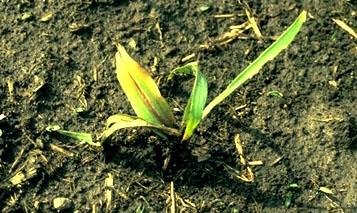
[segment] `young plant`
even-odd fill
[[[105,139],[118,129],[133,127],[148,127],[154,129],[155,132],[161,136],[167,134],[182,137],[183,141],[189,139],[202,120],[206,117],[211,110],[220,103],[241,85],[258,73],[264,64],[273,59],[293,41],[306,19],[307,12],[303,11],[281,36],[247,67],[228,85],[226,89],[215,98],[205,107],[208,92],[206,79],[202,72],[199,71],[197,62],[192,62],[176,69],[169,75],[169,80],[174,75],[179,74],[184,75],[189,74],[195,77],[192,91],[182,119],[180,130],[175,128],[175,119],[171,110],[167,102],[162,96],[157,86],[146,70],[133,59],[129,55],[123,47],[119,44],[117,46],[118,50],[115,56],[117,77],[122,88],[137,116],[118,114],[108,117],[106,128],[101,137]]]
[[[94,146],[100,146],[102,145],[98,142],[93,142],[92,137],[93,136],[89,133],[81,132],[75,132],[62,129],[59,125],[51,125],[47,127],[46,126],[46,131],[51,132],[56,132],[60,134],[71,138],[88,144]]]

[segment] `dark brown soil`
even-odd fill
[[[246,32],[243,39],[237,39],[225,45],[214,45],[207,49],[199,48],[203,44],[210,44],[229,30],[229,26],[241,24],[247,20],[244,10],[248,5],[232,0],[208,1],[123,1],[119,0],[53,1],[1,1],[0,6],[0,114],[5,116],[0,122],[0,209],[4,212],[57,212],[52,203],[55,198],[67,198],[68,204],[63,212],[159,212],[171,210],[170,183],[173,182],[176,195],[176,212],[357,212],[357,157],[356,153],[357,127],[357,84],[356,80],[357,54],[356,39],[335,24],[331,18],[340,19],[357,30],[356,7],[352,1],[304,1],[275,1],[247,2],[258,22],[265,40],[259,41],[251,29]],[[119,112],[134,114],[116,79],[112,59],[115,53],[115,42],[121,42],[140,63],[150,70],[172,107],[182,110],[176,114],[179,121],[188,98],[192,82],[179,78],[173,83],[166,80],[171,69],[184,64],[180,59],[195,52],[194,60],[199,59],[201,69],[207,76],[209,83],[209,100],[219,93],[236,75],[262,52],[297,16],[305,8],[311,14],[295,41],[273,61],[264,67],[262,71],[223,103],[213,110],[188,143],[182,144],[175,138],[162,140],[149,130],[135,129],[120,131],[99,149],[46,131],[48,125],[57,124],[68,130],[91,133],[95,138],[101,134],[107,117]],[[227,165],[239,172],[244,170],[238,159],[233,138],[239,133],[248,162],[260,160],[265,164],[252,167],[255,177],[254,183],[243,182],[227,170]],[[113,175],[113,187],[105,186],[107,175]],[[281,98],[268,95],[272,90],[284,94]],[[235,14],[230,18],[214,18],[218,14]],[[112,192],[112,202],[105,200],[106,191]],[[162,169],[168,156],[172,156],[166,169]],[[200,7],[209,5],[208,10],[202,11]]]

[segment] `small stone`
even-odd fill
[[[332,80],[328,82],[329,84],[330,85],[334,87],[337,87],[337,82],[333,80]]]
[[[136,49],[137,45],[136,41],[132,38],[130,38],[129,41],[128,45],[134,50]]]
[[[72,205],[72,201],[70,199],[62,197],[58,197],[53,200],[53,206],[56,210],[60,211],[62,210],[69,209]]]
[[[32,18],[33,16],[34,15],[30,12],[26,12],[23,14],[22,15],[20,18],[22,21],[28,20]]]
[[[45,13],[41,18],[40,21],[43,22],[47,22],[52,19],[53,15],[53,13],[51,12],[47,12],[49,13]]]

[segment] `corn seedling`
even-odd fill
[[[195,78],[190,97],[184,111],[180,129],[175,128],[175,119],[172,111],[167,102],[162,96],[157,86],[147,71],[132,58],[120,44],[116,45],[118,50],[115,56],[116,62],[116,71],[117,77],[122,88],[137,116],[121,114],[112,115],[108,118],[106,128],[102,135],[102,139],[105,139],[114,132],[122,128],[139,127],[148,127],[152,129],[159,135],[164,136],[165,134],[179,136],[184,141],[190,138],[200,123],[209,113],[213,108],[219,104],[235,90],[249,79],[259,72],[263,65],[274,58],[291,43],[299,31],[306,19],[307,12],[303,11],[281,36],[247,67],[228,85],[226,89],[215,98],[206,106],[206,101],[208,92],[206,79],[202,72],[199,71],[197,62],[192,62],[173,70],[169,76],[169,80],[175,75],[191,75]]]
[[[89,133],[79,132],[74,132],[66,130],[61,129],[61,127],[57,125],[51,125],[47,127],[46,126],[46,131],[51,132],[56,132],[60,134],[71,138],[77,140],[81,142],[84,142],[90,145],[95,146],[101,146],[100,143],[96,142],[93,142],[92,137],[93,136]]]

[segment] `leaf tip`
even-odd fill
[[[305,22],[307,15],[307,11],[305,10],[304,9],[302,13],[301,11],[301,17],[303,22]]]

